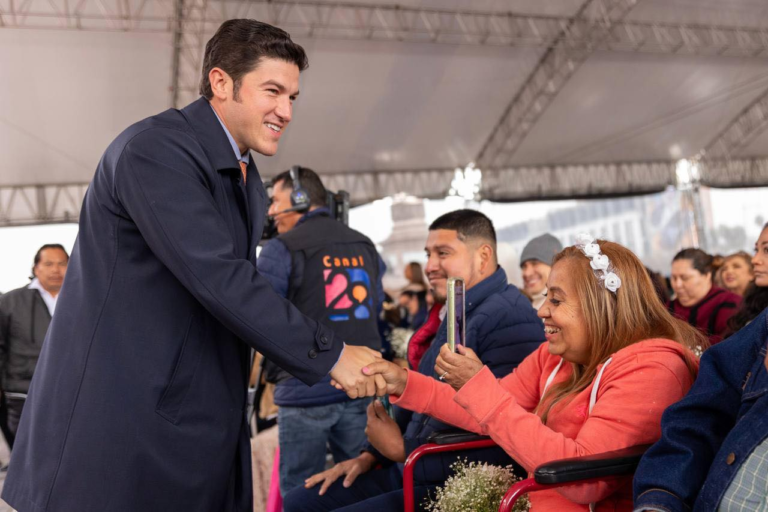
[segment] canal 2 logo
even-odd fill
[[[325,304],[328,311],[329,320],[339,322],[353,319],[364,320],[373,317],[373,300],[371,296],[371,284],[370,277],[364,268],[360,268],[364,262],[361,256],[357,258],[324,258],[325,267],[329,267],[332,260],[334,264],[332,268],[323,269],[325,292]]]

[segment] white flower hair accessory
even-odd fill
[[[613,267],[608,257],[604,254],[602,254],[599,246],[591,235],[583,233],[577,236],[575,246],[581,250],[590,260],[590,265],[596,277],[603,285],[607,289],[615,294],[618,289],[621,285],[621,280],[615,272]]]

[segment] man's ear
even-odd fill
[[[213,96],[221,100],[225,100],[231,97],[233,92],[233,82],[230,76],[220,68],[214,66],[209,73],[209,80]]]
[[[494,267],[495,257],[493,249],[490,244],[484,243],[478,249],[477,253],[480,260],[480,269],[483,274],[489,274],[496,270],[490,267]]]

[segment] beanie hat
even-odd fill
[[[537,260],[551,266],[553,257],[563,249],[559,240],[551,234],[546,233],[529,241],[523,249],[520,261],[521,267],[526,261],[533,260]]]

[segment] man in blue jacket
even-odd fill
[[[257,262],[258,270],[272,285],[276,292],[289,300],[304,314],[331,328],[351,345],[362,345],[378,351],[382,347],[376,319],[384,296],[381,279],[384,268],[374,245],[367,237],[331,217],[327,202],[327,192],[319,176],[309,168],[296,166],[272,179],[272,203],[268,212],[274,219],[279,236],[265,243]],[[267,380],[277,384],[273,400],[279,407],[280,487],[283,494],[304,483],[306,478],[325,469],[327,444],[335,460],[340,462],[357,456],[365,440],[366,408],[370,399],[351,399],[344,393],[331,386],[329,376],[310,387],[268,360],[265,365]]]
[[[459,210],[443,215],[431,224],[425,249],[429,258],[425,270],[436,299],[445,301],[448,277],[462,277],[466,286],[466,343],[499,378],[508,374],[544,341],[543,326],[530,302],[515,286],[508,284],[505,272],[497,264],[495,231],[490,220],[482,213],[472,210]],[[370,443],[357,458],[338,464],[333,468],[308,479],[305,488],[297,488],[284,498],[285,512],[305,511],[309,512],[333,510],[343,507],[345,511],[399,510],[403,508],[402,463],[413,450],[426,442],[432,432],[453,428],[433,418],[394,407],[396,420],[389,419],[379,401],[369,406],[367,432]],[[435,454],[421,460],[415,468],[415,496],[420,503],[429,490],[442,483],[450,474],[450,465],[458,458],[458,454]],[[447,322],[441,321],[430,346],[418,363],[418,372],[440,378],[433,371],[441,347],[447,340]],[[503,465],[509,464],[510,460],[500,448],[493,448],[459,454],[471,460],[482,460]],[[429,321],[422,329],[430,329]],[[378,463],[385,467],[373,469]]]
[[[361,378],[361,367],[381,355],[365,347],[348,346],[327,327],[301,314],[294,306],[274,293],[269,283],[257,272],[255,254],[267,208],[267,196],[249,150],[272,156],[292,116],[292,103],[298,94],[299,72],[307,66],[306,54],[283,30],[254,20],[228,20],[206,45],[200,98],[182,110],[172,109],[127,128],[106,150],[86,194],[79,219],[79,234],[25,405],[2,498],[20,512],[69,511],[149,512],[186,511],[244,511],[252,509],[251,453],[245,409],[251,346],[309,385],[329,374],[354,396],[373,394],[374,383]]]
[[[692,511],[766,510],[766,476],[768,472],[768,329],[768,310],[765,310],[747,326],[723,342],[709,349],[703,353],[698,378],[686,397],[666,410],[662,418],[662,437],[643,457],[634,478],[635,507],[637,511],[683,512]]]

